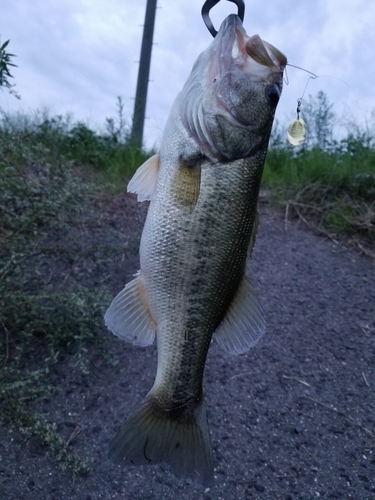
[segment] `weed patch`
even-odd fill
[[[48,376],[53,366],[59,362],[62,356],[70,355],[84,374],[89,372],[89,361],[86,354],[89,345],[95,345],[102,350],[97,332],[102,322],[104,307],[110,299],[106,289],[98,287],[93,289],[85,285],[74,266],[82,249],[79,244],[81,227],[90,216],[89,200],[95,193],[95,188],[76,177],[67,163],[55,162],[51,156],[51,149],[36,140],[33,134],[25,136],[24,131],[12,132],[0,130],[0,183],[1,187],[0,208],[0,390],[0,419],[9,422],[26,435],[38,436],[62,464],[72,467],[77,472],[88,471],[87,466],[76,457],[71,456],[68,448],[53,426],[44,422],[28,408],[31,402],[43,395],[48,388]],[[86,256],[95,249],[86,248]]]
[[[45,422],[33,415],[19,404],[11,395],[2,393],[2,397],[4,407],[2,412],[2,416],[15,427],[28,439],[36,438],[40,440],[40,445],[46,447],[49,451],[58,461],[63,470],[70,468],[74,474],[85,475],[90,473],[91,469],[87,459],[83,459],[69,452],[69,447],[70,441],[65,441],[57,432],[56,425]]]

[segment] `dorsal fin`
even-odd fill
[[[153,193],[155,189],[158,173],[159,172],[160,158],[159,154],[155,154],[139,167],[130,181],[127,188],[127,191],[133,193],[137,193],[137,198],[139,202],[143,201],[150,200]]]

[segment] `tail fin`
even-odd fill
[[[172,472],[178,477],[203,486],[210,484],[213,478],[213,461],[206,412],[203,402],[201,402],[193,408],[189,407],[172,411],[163,410],[150,395],[145,400],[141,406],[127,421],[111,443],[108,456],[113,462],[141,465],[154,464],[163,462],[170,465]]]

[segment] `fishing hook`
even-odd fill
[[[218,33],[214,27],[210,18],[209,14],[210,10],[221,0],[206,0],[202,8],[201,14],[204,22],[207,28],[214,38]],[[241,19],[242,23],[244,19],[245,7],[244,0],[227,0],[236,4],[238,9],[237,16]]]

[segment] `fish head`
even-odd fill
[[[198,58],[181,94],[180,105],[180,113],[183,123],[189,134],[193,137],[203,154],[213,161],[230,161],[255,154],[260,149],[267,148],[270,133],[277,104],[281,95],[283,79],[283,71],[287,62],[286,57],[276,48],[256,35],[248,36],[238,16],[230,15],[223,22],[217,35],[209,47]]]

